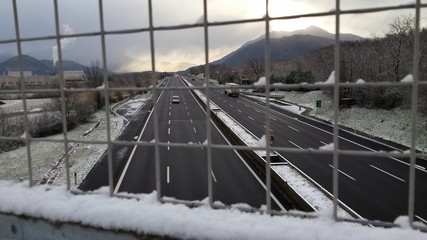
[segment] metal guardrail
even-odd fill
[[[410,4],[387,6],[371,8],[362,8],[346,10],[341,10],[340,6],[341,0],[335,0],[334,10],[326,12],[308,12],[303,14],[274,17],[269,16],[268,0],[265,1],[266,9],[264,17],[259,18],[214,22],[208,22],[208,0],[203,0],[203,22],[193,24],[189,24],[154,27],[153,22],[153,13],[152,0],[148,0],[149,26],[144,28],[126,29],[111,31],[105,30],[104,23],[103,0],[98,0],[99,8],[99,31],[70,34],[61,34],[59,21],[58,0],[53,0],[55,20],[55,35],[49,36],[40,36],[25,38],[21,37],[20,24],[18,14],[17,0],[13,0],[13,12],[16,37],[11,39],[0,40],[0,44],[16,44],[17,48],[20,70],[20,90],[0,90],[1,94],[8,94],[17,93],[22,95],[24,111],[24,122],[25,134],[21,137],[8,137],[0,136],[0,140],[20,140],[26,142],[29,186],[33,186],[33,172],[30,142],[37,141],[60,142],[64,144],[64,152],[66,153],[68,144],[76,142],[87,142],[93,144],[107,144],[109,185],[110,195],[114,197],[112,153],[112,144],[135,145],[154,145],[155,149],[156,173],[156,188],[159,201],[165,202],[161,195],[159,146],[168,146],[193,147],[185,144],[171,144],[160,142],[158,121],[154,120],[155,136],[155,143],[142,143],[115,141],[111,139],[110,118],[109,112],[110,104],[108,96],[110,92],[126,90],[152,90],[154,99],[158,98],[160,91],[170,89],[182,89],[157,86],[155,75],[156,67],[154,32],[194,28],[202,28],[204,32],[205,76],[206,85],[202,87],[191,86],[184,89],[206,89],[207,104],[206,108],[210,110],[210,89],[221,89],[223,86],[213,86],[209,84],[210,75],[209,56],[209,28],[215,26],[222,26],[234,24],[265,23],[265,67],[266,83],[264,87],[266,96],[265,113],[266,139],[270,138],[270,86],[269,80],[270,72],[270,22],[276,20],[286,20],[311,17],[335,16],[335,38],[334,61],[335,77],[336,81],[332,84],[317,85],[313,84],[293,84],[280,87],[283,89],[292,89],[333,88],[334,102],[333,137],[334,147],[332,151],[320,150],[272,147],[266,144],[265,151],[276,150],[311,154],[316,153],[320,154],[333,153],[333,185],[334,217],[335,221],[347,221],[384,226],[395,226],[391,223],[365,220],[354,220],[341,218],[337,215],[338,199],[339,157],[344,155],[359,156],[383,156],[410,157],[410,165],[408,201],[408,214],[411,228],[427,231],[426,227],[414,226],[415,177],[415,158],[420,157],[427,157],[425,153],[417,153],[415,143],[417,135],[415,126],[417,125],[418,91],[420,85],[427,85],[427,82],[419,82],[420,32],[420,12],[422,8],[427,8],[427,4],[422,4],[420,0]],[[341,16],[351,14],[361,14],[405,9],[414,11],[415,21],[413,55],[413,83],[371,83],[363,84],[364,87],[385,86],[412,86],[411,121],[412,128],[411,135],[411,144],[409,153],[395,153],[339,150],[338,132],[339,92],[341,87],[359,88],[361,84],[339,82],[340,70],[340,32]],[[107,133],[107,141],[77,141],[68,137],[66,119],[64,118],[62,124],[64,131],[63,140],[32,138],[29,133],[29,127],[26,94],[36,92],[48,93],[52,92],[60,94],[62,106],[61,110],[64,116],[66,111],[64,99],[67,92],[98,91],[104,93]],[[105,37],[109,35],[115,35],[145,32],[149,33],[150,39],[152,82],[152,88],[113,88],[109,86]],[[69,89],[64,86],[63,60],[61,45],[61,39],[82,37],[99,36],[102,53],[103,79],[104,89]],[[55,40],[58,47],[58,54],[60,78],[60,89],[40,89],[36,90],[26,89],[23,64],[22,43],[40,40]],[[212,180],[210,176],[212,165],[212,148],[233,149],[253,149],[249,147],[237,146],[224,146],[212,144],[211,115],[210,111],[206,111],[207,151],[207,170],[209,204],[214,207],[213,203]],[[287,214],[274,212],[271,208],[271,168],[266,166],[266,214]],[[69,165],[69,155],[65,154],[67,189],[70,190],[71,183]],[[155,101],[153,119],[159,119],[157,111],[158,106]],[[271,157],[268,153],[266,157],[267,166],[271,164]],[[313,217],[300,213],[301,217]]]

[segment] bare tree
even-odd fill
[[[103,69],[101,68],[101,64],[99,60],[94,60],[96,61],[91,61],[90,67],[86,67],[85,66],[84,71],[86,78],[87,83],[87,87],[92,88],[96,88],[102,86],[103,82]],[[99,91],[92,91],[91,94],[95,103],[97,109],[101,109],[104,105],[101,92]]]
[[[411,36],[413,36],[414,24],[414,18],[408,15],[395,17],[393,22],[389,24],[389,31],[387,34],[391,41],[390,47],[391,61],[392,59],[395,81],[399,81],[403,76],[402,76],[407,69],[401,69],[404,67],[410,68],[410,66],[403,66],[408,62],[406,58],[411,56],[412,52],[406,50],[411,49],[411,47],[413,40]]]
[[[246,66],[256,77],[257,80],[265,74],[265,67],[264,60],[260,58],[255,58],[251,59],[248,59],[246,62]]]

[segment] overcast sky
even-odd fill
[[[204,35],[203,28],[191,28],[193,29],[155,32],[156,71],[171,71],[187,69],[187,67],[204,63]],[[108,66],[111,70],[121,72],[151,70],[149,40],[149,33],[142,33],[119,35],[108,35],[106,38]],[[245,43],[265,33],[265,23],[250,23],[209,28],[209,61],[217,60]],[[21,37],[37,37],[55,34],[53,0],[17,0],[20,32]],[[100,31],[98,0],[58,0],[61,29],[62,33],[79,33]],[[110,30],[143,28],[148,27],[148,0],[104,0],[105,29]],[[153,0],[153,19],[155,26],[165,26],[198,23],[203,16],[203,0]],[[363,37],[382,36],[388,29],[388,25],[396,16],[410,14],[414,15],[414,9],[357,15],[344,15],[341,19],[341,32],[357,34]],[[259,18],[265,15],[265,0],[208,0],[208,21],[212,22],[238,19]],[[270,17],[330,11],[335,9],[335,0],[270,0]],[[72,60],[88,65],[92,60],[101,59],[101,51],[100,36],[63,40],[63,59]],[[272,21],[270,27],[272,31],[290,31],[315,25],[331,32],[335,31],[335,16],[306,18],[283,21]],[[16,37],[13,17],[12,0],[0,0],[0,40],[12,39]],[[39,59],[53,59],[56,42],[52,40],[22,43],[23,52]],[[399,5],[413,2],[413,0],[341,0],[341,10],[357,8],[378,7],[385,3],[389,5]],[[0,54],[9,54],[16,55],[16,44],[0,44]]]

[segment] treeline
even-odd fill
[[[367,82],[398,82],[413,72],[414,58],[414,19],[409,16],[398,16],[389,26],[389,31],[383,38],[374,38],[351,42],[342,42],[340,45],[340,82],[356,82],[359,78]],[[356,105],[371,108],[378,108],[391,109],[399,106],[406,107],[410,107],[411,97],[411,87],[360,87],[356,88],[342,88],[340,92],[340,98],[352,99]],[[308,82],[325,81],[334,69],[334,46],[322,48],[317,50],[311,54],[302,58],[293,61],[299,66],[297,72],[309,72],[310,77],[304,78],[299,78],[300,82]],[[420,38],[421,42],[419,62],[419,81],[426,81],[427,73],[427,29],[423,28],[420,33]],[[426,111],[427,99],[427,89],[420,86],[419,103],[421,110]],[[332,91],[326,91],[328,94]]]

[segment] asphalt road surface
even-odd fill
[[[236,151],[212,148],[212,171],[207,173],[207,149],[200,145],[207,140],[206,131],[206,114],[189,90],[183,89],[161,91],[156,105],[157,111],[157,122],[159,126],[159,141],[163,143],[183,143],[191,147],[173,146],[162,146],[158,148],[160,164],[161,193],[162,197],[170,197],[182,200],[202,200],[208,197],[208,177],[211,177],[213,182],[213,200],[228,204],[243,203],[258,208],[266,204],[266,193],[264,179],[260,179],[250,168]],[[155,162],[156,150],[154,146],[144,146],[128,147],[118,146],[113,150],[114,162],[114,185],[115,192],[141,193],[151,193],[156,189]],[[148,108],[154,104],[150,100],[124,130],[125,134],[121,138],[133,139],[137,137],[138,141],[151,142],[155,140],[154,125],[156,118]],[[106,157],[105,155],[89,174],[80,187],[83,190],[92,190],[108,184]],[[290,204],[273,189],[272,208],[276,210],[291,208]],[[229,144],[225,138],[214,124],[210,123],[213,143],[225,145]],[[172,87],[181,87],[186,86],[178,76],[165,80],[165,86]],[[175,104],[171,100],[172,96],[179,96],[180,102]]]
[[[339,160],[339,199],[364,218],[375,220],[393,221],[399,216],[408,214],[409,176],[409,159],[401,159],[390,157],[365,157],[340,155]],[[306,117],[273,107],[270,118],[271,128],[271,134],[275,136],[275,146],[306,149],[311,148],[315,149],[333,142],[332,126]],[[253,133],[259,137],[265,134],[265,104],[247,97],[233,98],[225,95],[222,89],[211,90],[211,100],[228,113],[235,119]],[[332,194],[332,174],[333,170],[332,155],[308,154],[300,154],[285,152],[278,152],[285,158],[302,170]],[[427,187],[423,184],[427,183],[427,161],[423,159],[417,159],[416,178],[415,220],[427,223]],[[392,151],[396,149],[378,141],[341,130],[339,134],[339,148],[347,150],[380,151]],[[204,84],[202,80],[189,81],[196,85]]]

